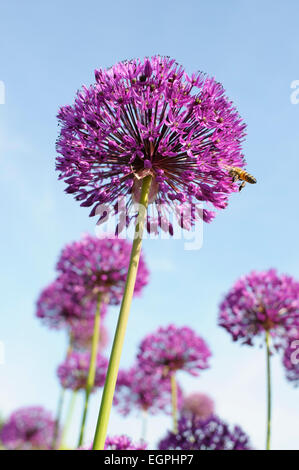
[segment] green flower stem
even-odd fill
[[[63,406],[65,394],[65,388],[61,388],[59,397],[58,401],[57,412],[55,421],[55,425],[54,429],[52,445],[52,449],[56,449],[57,442],[59,429],[59,424],[60,424]]]
[[[143,179],[139,204],[139,211],[135,229],[135,233],[132,248],[130,262],[127,275],[126,283],[115,334],[107,373],[97,424],[93,445],[93,450],[103,450],[105,443],[112,404],[115,387],[119,368],[120,361],[130,310],[134,290],[138,267],[141,250],[143,231],[145,222],[148,203],[148,199],[152,178],[149,174]]]
[[[176,434],[178,432],[177,413],[177,386],[175,372],[173,372],[170,377],[171,377],[171,389],[172,407],[173,427],[173,432]]]
[[[91,392],[93,388],[95,379],[96,371],[96,363],[98,347],[99,340],[100,334],[100,320],[101,298],[101,294],[98,297],[96,312],[95,314],[94,327],[92,341],[90,359],[89,370],[85,390],[85,398],[84,407],[81,424],[80,430],[80,434],[78,443],[78,447],[82,446],[83,440],[88,408],[89,400]]]
[[[267,374],[267,429],[266,446],[266,450],[270,450],[271,426],[271,374],[270,361],[271,357],[270,348],[270,336],[269,331],[266,331],[266,352]]]
[[[52,449],[56,449],[58,435],[59,431],[59,427],[61,419],[62,412],[65,394],[65,389],[61,388],[59,397],[58,402],[57,411],[54,430],[53,434]],[[68,349],[67,348],[66,358],[68,358],[72,351],[72,346],[73,348],[72,341],[73,343],[72,337],[70,334]]]
[[[77,391],[75,389],[72,393],[69,404],[66,418],[65,423],[62,434],[61,439],[59,450],[63,450],[66,446],[66,438],[70,425],[75,405],[77,395]]]
[[[141,437],[141,441],[146,441],[147,427],[147,410],[142,410],[142,422]]]

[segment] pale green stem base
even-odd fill
[[[267,374],[267,423],[266,444],[266,450],[270,450],[271,426],[271,374],[270,361],[271,357],[270,348],[270,335],[268,331],[266,331],[266,352]]]
[[[171,383],[171,387],[172,407],[173,427],[173,431],[176,435],[178,431],[177,414],[177,386],[175,372],[173,372],[170,377]]]
[[[143,231],[145,222],[148,203],[148,199],[152,177],[147,175],[143,180],[139,205],[139,213],[135,229],[135,233],[124,293],[113,344],[103,393],[93,445],[93,450],[103,450],[105,443],[110,415],[121,356],[126,330],[134,290],[138,267],[141,250]]]
[[[56,417],[54,430],[53,437],[52,445],[52,449],[56,449],[58,437],[60,421],[61,421],[61,418],[63,406],[65,394],[65,389],[63,388],[61,388],[58,403],[57,412]]]
[[[147,412],[146,410],[142,410],[142,422],[141,437],[141,441],[146,441],[147,427]]]
[[[70,426],[73,413],[75,405],[77,395],[77,391],[72,391],[72,393],[69,404],[66,418],[65,423],[62,434],[61,439],[59,450],[65,449],[66,445],[66,439]]]
[[[91,349],[89,369],[85,391],[85,399],[83,412],[80,430],[80,434],[78,444],[78,448],[82,445],[84,437],[85,426],[87,417],[88,406],[89,402],[89,398],[94,385],[95,378],[96,372],[96,365],[97,355],[100,333],[100,315],[101,301],[101,297],[99,294],[95,316],[94,325],[93,335]]]
[[[56,449],[59,430],[59,426],[60,424],[63,406],[65,393],[65,389],[61,387],[58,403],[57,411],[54,430],[53,436],[52,447],[54,449]],[[72,351],[72,338],[70,335],[69,341],[68,350],[67,348],[66,358],[68,358]]]

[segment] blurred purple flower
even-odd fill
[[[64,281],[66,288],[68,287],[71,292],[75,287],[78,298],[87,299],[96,299],[101,293],[104,302],[116,305],[120,303],[123,295],[129,263],[131,251],[131,244],[124,239],[114,238],[104,238],[100,239],[87,235],[80,240],[66,245],[62,252],[57,264],[57,269]],[[136,295],[140,294],[144,286],[148,283],[149,273],[142,256],[141,255],[140,259],[134,293]]]
[[[86,318],[92,321],[95,313],[96,305],[95,300],[83,299],[79,299],[76,293],[76,289],[72,292],[67,290],[62,278],[58,278],[44,289],[41,293],[38,299],[37,304],[36,316],[41,319],[43,323],[51,328],[57,329],[62,328],[68,328],[71,322],[75,319],[79,319]],[[106,307],[104,305],[102,313],[104,315],[106,311]]]
[[[195,376],[199,375],[199,371],[209,367],[208,360],[211,355],[210,350],[204,340],[188,327],[177,327],[172,324],[166,327],[160,327],[155,333],[147,335],[141,343],[139,347],[138,357],[138,363],[141,368],[148,373],[159,372],[165,377],[170,374],[178,370],[183,370]]]
[[[125,203],[128,210],[140,189],[141,181],[148,173],[153,176],[150,199],[153,208],[148,215],[148,226],[152,222],[172,233],[173,229],[169,221],[169,213],[174,212],[179,223],[185,228],[182,218],[185,206],[203,201],[221,210],[226,207],[229,194],[238,189],[225,169],[225,165],[243,167],[244,159],[240,149],[245,133],[245,125],[231,102],[226,96],[220,83],[202,73],[187,75],[181,66],[168,57],[155,56],[149,59],[125,61],[117,64],[108,70],[95,70],[96,83],[79,91],[73,105],[61,107],[58,116],[61,128],[57,143],[57,169],[60,173],[59,178],[64,180],[67,185],[66,192],[74,195],[83,207],[92,207],[91,216],[96,214],[100,205],[107,204],[107,212],[119,199],[128,197]],[[191,224],[200,217],[208,223],[215,214],[209,210],[199,213],[193,208],[191,215]],[[133,215],[126,218],[125,224],[129,224]]]
[[[105,450],[145,450],[147,446],[147,444],[143,442],[137,444],[132,442],[131,438],[128,437],[124,435],[120,435],[122,436],[117,436],[109,437],[109,435],[106,439],[105,446]]]
[[[0,438],[6,448],[10,450],[39,450],[37,449],[47,450],[51,449],[55,423],[51,414],[43,408],[38,406],[21,408],[13,412],[9,418],[4,424],[0,433]]]
[[[278,348],[284,345],[287,338],[291,336],[298,330],[299,324],[299,283],[290,276],[286,275],[280,275],[273,269],[262,272],[253,272],[239,279],[225,297],[220,306],[219,322],[220,326],[224,327],[232,336],[234,341],[239,340],[245,344],[252,345],[255,336],[259,336],[267,331],[270,333],[275,347]]]
[[[171,413],[171,388],[170,381],[160,376],[162,375],[156,373],[150,374],[145,373],[142,368],[137,365],[126,371],[123,370],[119,371],[114,398],[114,403],[118,410],[125,416],[132,412],[145,411],[153,415],[162,411],[169,414]],[[178,384],[178,407],[180,408],[182,400],[182,391]]]
[[[159,450],[251,450],[249,439],[240,427],[236,426],[232,428],[216,416],[211,416],[205,420],[201,420],[195,417],[191,419],[183,415],[178,422],[178,433],[168,432],[167,436],[161,440],[158,446]]]
[[[84,352],[72,351],[61,365],[60,364],[57,370],[57,374],[62,387],[68,389],[77,390],[86,388],[87,379],[90,365],[90,352]],[[94,389],[97,387],[101,387],[104,385],[108,363],[107,359],[99,354],[97,355],[96,372],[94,384]]]
[[[94,327],[94,318],[84,318],[80,319],[75,319],[71,321],[69,325],[70,327],[71,344],[74,349],[91,349],[91,344],[93,335]],[[98,351],[102,351],[106,348],[109,339],[108,332],[105,326],[100,322],[100,334],[98,346]],[[105,303],[101,305],[106,309]],[[103,309],[101,312],[101,319],[102,317]]]
[[[297,335],[290,338],[284,350],[283,359],[283,364],[285,368],[286,374],[286,378],[291,382],[292,382],[295,387],[299,387],[299,329]]]
[[[207,394],[195,392],[185,397],[184,398],[181,411],[184,416],[190,417],[194,416],[194,417],[202,419],[206,419],[211,416],[214,412],[214,402]]]
[[[132,442],[131,438],[125,435],[121,435],[119,436],[107,437],[106,439],[105,446],[105,450],[145,450],[147,446],[148,445],[144,442],[137,443],[137,444]],[[90,446],[84,446],[79,448],[78,450],[92,450],[92,446],[88,445]]]

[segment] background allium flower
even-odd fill
[[[207,395],[203,393],[199,393],[195,392],[185,397],[184,398],[182,406],[182,414],[188,416],[194,416],[201,419],[206,419],[214,413],[214,401]]]
[[[96,215],[99,204],[105,204],[108,212],[119,199],[128,197],[125,203],[129,209],[133,199],[138,200],[142,178],[150,173],[153,178],[150,197],[152,208],[148,215],[148,221],[172,233],[172,227],[169,221],[169,214],[172,210],[183,228],[187,228],[182,220],[185,204],[203,202],[220,209],[226,208],[229,193],[237,189],[223,165],[244,167],[244,160],[241,151],[241,143],[244,137],[245,126],[233,105],[225,96],[223,86],[203,73],[195,73],[190,76],[173,60],[167,57],[155,56],[149,59],[121,62],[107,70],[95,70],[96,83],[79,91],[73,105],[61,107],[58,116],[61,128],[57,144],[57,169],[60,173],[59,177],[67,183],[66,193],[74,194],[82,206],[93,206],[90,216]],[[190,223],[201,217],[208,223],[214,214],[206,210],[200,215],[193,206]],[[122,226],[129,223],[132,216],[123,216]]]
[[[62,364],[58,367],[57,372],[62,387],[74,390],[85,389],[86,385],[90,361],[90,352],[84,352],[72,351],[71,353]],[[104,385],[108,362],[106,358],[98,354],[97,357],[94,387],[101,387]]]
[[[147,444],[143,442],[137,444],[132,442],[131,438],[128,437],[124,435],[119,436],[107,437],[105,444],[105,450],[145,450],[147,446]]]
[[[138,361],[139,366],[149,373],[155,371],[159,372],[164,376],[169,374],[178,370],[183,370],[193,375],[197,376],[200,370],[208,368],[208,360],[211,355],[210,351],[204,340],[188,327],[177,327],[172,324],[168,326],[159,328],[156,333],[147,335],[139,346]]]
[[[165,379],[161,375],[156,373],[150,374],[145,373],[140,366],[135,366],[127,371],[119,371],[114,399],[114,403],[118,410],[125,416],[132,412],[145,411],[151,414],[156,414],[162,411],[167,413],[171,413],[171,386],[169,380]],[[178,406],[181,407],[182,397],[182,391],[178,385]]]
[[[292,382],[295,387],[299,387],[299,330],[297,336],[290,339],[284,351],[283,360],[283,364],[285,368],[286,374],[286,378],[291,382]]]
[[[248,436],[243,431],[240,427],[236,426],[232,428],[216,416],[211,416],[205,420],[201,420],[194,417],[192,419],[182,416],[178,423],[178,433],[168,432],[167,436],[160,441],[158,448],[161,450],[250,450],[251,448]]]
[[[6,448],[10,450],[50,449],[52,442],[55,422],[51,414],[43,408],[38,406],[33,407],[25,407],[13,412],[7,421],[3,426],[0,433],[0,438]]]
[[[61,255],[57,264],[57,268],[65,280],[65,285],[69,285],[70,291],[74,285],[78,296],[84,298],[97,298],[100,293],[104,296],[103,301],[115,305],[120,303],[123,295],[130,258],[131,250],[131,244],[124,239],[114,238],[104,238],[100,239],[87,235],[80,240],[67,245],[62,251]],[[149,273],[141,255],[134,292],[136,296],[141,293],[143,287],[148,283]]]
[[[85,318],[78,320],[72,320],[70,323],[70,333],[72,341],[72,347],[75,349],[90,349],[94,330],[94,318]],[[107,330],[105,326],[100,322],[100,334],[98,346],[98,350],[101,351],[106,348],[109,338]],[[105,304],[102,304],[102,307],[106,308]],[[102,311],[101,314],[102,317]]]
[[[299,324],[299,282],[295,281],[291,276],[285,275],[280,275],[273,269],[262,272],[253,272],[239,279],[225,297],[220,306],[219,324],[227,330],[232,336],[234,341],[239,340],[246,344],[252,345],[254,337],[269,331],[276,347],[279,347],[285,343],[287,336],[298,330]]]
[[[67,289],[61,277],[53,282],[42,291],[37,302],[36,316],[42,320],[42,322],[51,328],[61,328],[68,327],[70,322],[74,319],[88,318],[92,319],[94,315],[96,307],[95,302],[85,299],[79,300],[74,289],[73,293]]]

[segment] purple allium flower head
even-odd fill
[[[12,413],[8,420],[3,426],[0,433],[0,438],[6,448],[10,450],[24,450],[41,449],[46,450],[51,448],[53,437],[55,422],[51,414],[43,408],[38,406],[21,408]]]
[[[58,366],[57,372],[60,382],[63,388],[75,390],[84,389],[86,386],[90,362],[90,352],[84,352],[72,351],[61,365]],[[97,356],[96,368],[96,372],[94,384],[94,388],[104,386],[108,362],[100,353]]]
[[[188,416],[194,416],[201,419],[206,419],[214,413],[214,401],[207,395],[203,393],[199,393],[195,392],[185,397],[184,398],[182,406],[182,414]]]
[[[254,337],[262,334],[266,331],[270,331],[276,349],[280,347],[285,343],[286,338],[294,332],[298,330],[299,322],[299,282],[295,281],[291,276],[285,275],[280,275],[273,269],[262,272],[253,272],[239,279],[225,297],[220,306],[219,322],[220,326],[224,327],[232,336],[235,341],[240,340],[245,344],[252,345]]]
[[[92,319],[95,313],[96,305],[95,301],[91,301],[87,299],[79,299],[75,292],[67,290],[62,277],[57,279],[44,289],[38,298],[36,316],[42,320],[42,322],[51,328],[62,328],[69,327],[70,322],[75,319],[87,318]]]
[[[231,102],[225,95],[221,84],[202,73],[186,74],[182,67],[169,57],[154,56],[143,60],[132,60],[119,63],[107,70],[95,70],[96,82],[88,88],[84,86],[78,93],[74,103],[61,108],[58,115],[61,128],[57,144],[57,169],[60,173],[59,177],[67,183],[66,192],[74,195],[82,206],[92,207],[91,216],[98,214],[99,206],[106,205],[107,211],[121,198],[127,198],[127,209],[131,207],[132,199],[137,200],[142,180],[148,173],[153,176],[150,198],[152,209],[148,214],[148,225],[152,222],[172,233],[172,227],[169,221],[169,213],[173,211],[183,228],[187,228],[181,221],[185,206],[202,202],[219,209],[226,207],[229,194],[237,189],[224,166],[243,167],[245,163],[241,150],[241,144],[245,134],[245,125]],[[194,209],[191,214],[191,224],[200,217],[209,222],[213,217],[213,212],[205,210],[201,214]],[[133,215],[127,217],[126,224],[130,222]]]
[[[291,382],[292,382],[295,387],[299,387],[299,329],[297,335],[290,338],[284,350],[283,359],[283,363],[286,373],[286,378]]]
[[[120,435],[120,436],[107,437],[105,443],[105,450],[144,450],[147,448],[147,444],[143,441],[139,443],[133,443],[133,441],[128,436],[124,435]],[[92,450],[92,445],[88,445],[90,446],[84,446],[79,448],[78,450]]]
[[[147,444],[143,442],[137,444],[132,442],[131,438],[128,437],[124,435],[120,435],[122,436],[116,436],[110,437],[108,436],[105,443],[105,450],[145,450],[147,446]]]
[[[169,380],[164,378],[158,373],[146,374],[141,367],[137,365],[126,371],[123,370],[119,371],[114,398],[114,403],[118,410],[125,416],[132,412],[145,411],[153,415],[162,411],[166,413],[171,413],[171,385]],[[178,384],[177,390],[178,392],[178,407],[181,407],[183,393]]]
[[[70,286],[70,289],[75,286],[79,298],[97,298],[99,294],[103,294],[103,301],[115,305],[120,303],[123,295],[130,258],[131,250],[131,243],[119,238],[98,238],[87,235],[80,240],[67,245],[62,251],[61,255],[57,264],[57,268],[65,280],[65,284]],[[134,292],[136,296],[141,293],[143,287],[148,283],[149,273],[142,255],[139,262],[137,277]]]
[[[200,370],[208,368],[208,360],[211,355],[210,351],[204,340],[188,327],[177,327],[172,324],[166,327],[160,327],[154,334],[150,334],[144,338],[139,347],[138,360],[139,366],[148,372],[159,371],[164,377],[178,370],[183,370],[195,376],[198,376]]]
[[[93,335],[94,327],[94,318],[83,318],[81,319],[75,319],[70,322],[70,334],[72,342],[72,347],[75,349],[90,349]],[[100,322],[100,334],[98,346],[100,352],[107,346],[108,342],[108,332],[105,326]]]
[[[160,441],[158,448],[161,450],[250,450],[251,448],[248,436],[243,431],[240,427],[236,426],[232,428],[216,416],[213,415],[205,420],[201,420],[195,417],[191,419],[185,416],[181,417],[178,423],[178,433],[168,432],[168,436]]]

